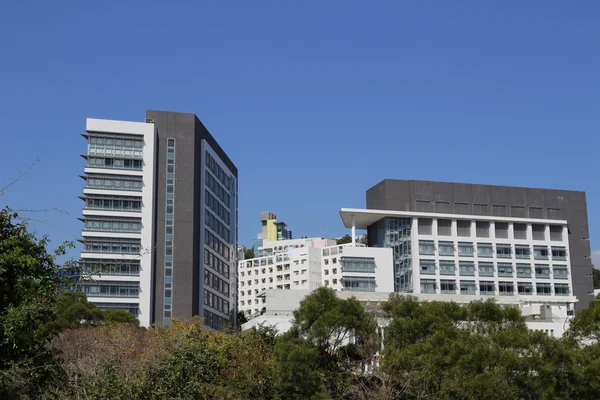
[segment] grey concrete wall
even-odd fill
[[[441,182],[406,180],[384,180],[366,191],[367,209],[431,212],[514,217],[557,219],[564,219],[568,221],[569,231],[570,260],[572,269],[573,293],[579,300],[576,310],[586,307],[593,298],[588,292],[593,293],[591,253],[590,249],[586,199],[585,192],[576,191],[498,186]]]
[[[196,118],[193,114],[148,110],[145,118],[154,120],[158,138],[157,149],[156,220],[156,251],[154,303],[154,323],[161,326],[163,319],[164,287],[165,237],[167,138],[176,138],[175,159],[175,172],[174,211],[172,315],[177,318],[189,319],[198,312],[194,298],[197,294],[198,270],[193,266],[199,264],[197,259],[199,239],[197,225],[201,217],[195,204],[200,203],[196,187],[201,177],[196,168],[196,144],[197,138],[195,132]]]

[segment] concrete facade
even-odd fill
[[[569,256],[572,275],[573,293],[578,299],[576,310],[586,307],[593,298],[592,268],[585,192],[577,191],[499,186],[410,180],[390,180],[386,179],[367,190],[366,197],[367,209],[473,215],[484,215],[500,217],[546,219],[553,220],[566,220],[568,225]]]

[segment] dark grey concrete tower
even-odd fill
[[[572,274],[573,293],[578,299],[575,309],[585,308],[593,298],[593,282],[586,199],[585,192],[577,191],[527,188],[410,180],[390,180],[386,179],[367,190],[366,197],[367,209],[371,209],[451,214],[478,215],[519,218],[532,218],[566,220],[568,224],[569,234],[570,261]],[[376,235],[369,235],[370,240]]]
[[[170,318],[187,319],[197,315],[205,318],[205,323],[216,330],[235,325],[237,304],[236,293],[237,206],[238,172],[236,167],[214,138],[194,114],[186,113],[146,110],[146,122],[154,122],[157,134],[156,156],[155,239],[155,256],[153,294],[153,323],[158,326],[169,324]]]

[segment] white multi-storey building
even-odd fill
[[[265,306],[264,292],[269,289],[295,290],[310,291],[322,286],[327,286],[340,291],[366,291],[389,292],[393,290],[393,280],[389,279],[392,273],[392,253],[390,249],[360,247],[352,244],[337,245],[334,239],[308,238],[278,241],[264,241],[263,246],[258,249],[260,257],[240,261],[238,265],[238,308],[248,315],[257,316]]]
[[[151,307],[153,251],[154,163],[144,163],[144,160],[154,160],[156,133],[153,124],[123,121],[87,119],[85,136],[88,141],[88,151],[84,156],[89,164],[84,169],[86,184],[82,198],[85,202],[82,220],[85,226],[82,232],[83,250],[81,254],[81,265],[84,274],[91,275],[93,281],[81,286],[90,301],[102,308],[114,308],[126,310],[137,316],[142,326],[149,326],[151,319]]]
[[[502,304],[518,304],[528,321],[535,324],[530,327],[550,332],[561,333],[578,300],[573,294],[569,251],[568,228],[566,220],[487,216],[380,210],[342,209],[340,213],[346,226],[353,229],[369,229],[372,244],[393,249],[394,255],[393,277],[396,282],[396,291],[417,294],[421,299],[457,301],[461,302],[491,298]]]

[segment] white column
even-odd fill
[[[356,235],[355,222],[355,218],[353,214],[352,216],[352,246],[355,247],[356,245]]]

